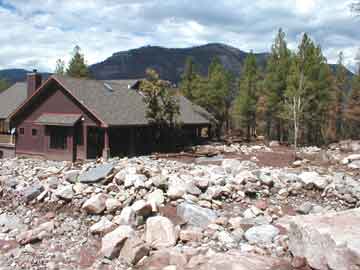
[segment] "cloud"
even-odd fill
[[[287,33],[288,41],[291,48],[295,49],[303,32],[308,32],[314,40],[322,46],[324,53],[330,62],[335,62],[339,51],[343,50],[349,66],[354,66],[354,59],[359,46],[360,34],[357,30],[359,21],[350,13],[348,1],[328,0],[285,0],[279,1],[257,0],[225,0],[221,1],[199,0],[195,1],[191,0],[166,1],[160,0],[92,0],[82,1],[64,0],[60,1],[52,0],[43,1],[39,0],[0,0],[0,24],[2,28],[0,39],[0,68],[35,68],[46,71],[53,71],[57,58],[62,58],[68,61],[73,47],[77,44],[81,47],[89,64],[95,63],[103,60],[115,52],[148,45],[157,45],[171,47],[182,47],[198,45],[210,42],[218,42],[225,43],[246,51],[264,52],[269,50],[278,28],[282,27]]]

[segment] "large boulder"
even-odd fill
[[[289,237],[289,247],[294,256],[305,257],[312,268],[322,270],[334,269],[338,270],[359,269],[360,261],[360,230],[358,224],[360,224],[360,209],[355,209],[342,212],[319,215],[296,216],[291,218]]]
[[[68,185],[58,188],[56,192],[55,193],[56,196],[64,200],[69,201],[73,198],[75,194],[72,185]]]
[[[210,257],[204,257],[199,259],[197,264],[191,265],[192,261],[195,261],[196,257],[195,257],[189,263],[187,269],[192,270],[235,270],[233,269],[240,270],[289,270],[293,269],[289,263],[283,260],[271,257],[263,256],[255,254],[246,253],[242,253],[236,250],[225,253],[221,253],[215,254]]]
[[[190,225],[198,227],[205,228],[211,223],[217,219],[217,215],[213,210],[201,207],[195,204],[193,204],[188,202],[184,202],[177,206],[177,215]]]
[[[140,260],[149,254],[150,249],[148,245],[143,241],[137,237],[131,237],[126,240],[120,252],[120,257],[130,264],[136,265]]]
[[[300,179],[306,187],[310,187],[314,186],[320,189],[325,189],[328,184],[328,179],[324,176],[319,175],[317,172],[302,172],[299,176]]]
[[[257,244],[270,244],[279,233],[280,232],[278,228],[274,226],[270,225],[259,225],[261,226],[256,226],[252,227],[245,232],[245,237],[250,243]]]
[[[175,245],[178,238],[178,233],[175,228],[172,222],[166,217],[157,216],[153,217],[147,219],[145,232],[145,236],[146,242],[155,248],[165,248],[170,247]]]
[[[129,226],[125,225],[123,226],[119,226],[118,228],[111,232],[105,235],[102,239],[102,244],[101,251],[100,251],[103,256],[109,258],[113,258],[118,257],[121,249],[127,239],[135,236],[135,231]]]
[[[85,172],[81,174],[78,178],[78,180],[82,183],[89,183],[87,184],[95,183],[99,182],[104,179],[112,172],[114,168],[113,165],[109,164],[103,164],[93,168],[92,168]]]
[[[87,213],[92,214],[99,214],[103,212],[106,208],[106,202],[107,196],[104,194],[98,194],[96,195],[95,195],[86,201],[85,202],[82,207]]]

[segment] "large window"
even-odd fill
[[[67,147],[67,135],[66,128],[56,127],[51,127],[50,132],[50,148],[53,149],[60,149],[65,150]]]

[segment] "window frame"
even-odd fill
[[[19,130],[19,135],[25,135],[25,128],[24,127],[20,127]]]
[[[51,127],[49,131],[49,145],[48,145],[50,150],[65,151],[68,149],[68,144],[67,140],[68,138],[68,134],[67,129],[60,127]]]
[[[34,128],[32,128],[31,133],[33,137],[37,137],[38,135],[38,129]]]

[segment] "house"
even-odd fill
[[[14,150],[15,146],[14,143],[14,139],[11,133],[8,117],[27,99],[27,84],[24,82],[18,82],[13,85],[9,88],[5,90],[0,93],[0,158],[5,157],[14,157]]]
[[[27,76],[27,89],[28,99],[10,115],[9,119],[12,126],[16,127],[17,134],[15,151],[18,156],[40,156],[48,159],[63,160],[92,159],[91,158],[129,155],[149,153],[156,150],[154,144],[157,132],[146,117],[146,111],[147,107],[139,90],[140,80],[99,81],[90,79],[80,79],[63,76],[54,75],[41,84],[41,75],[35,72]],[[200,136],[202,129],[210,126],[210,115],[202,108],[193,104],[184,97],[179,95],[178,99],[180,107],[180,114],[179,119],[182,124],[185,138],[195,139]]]

